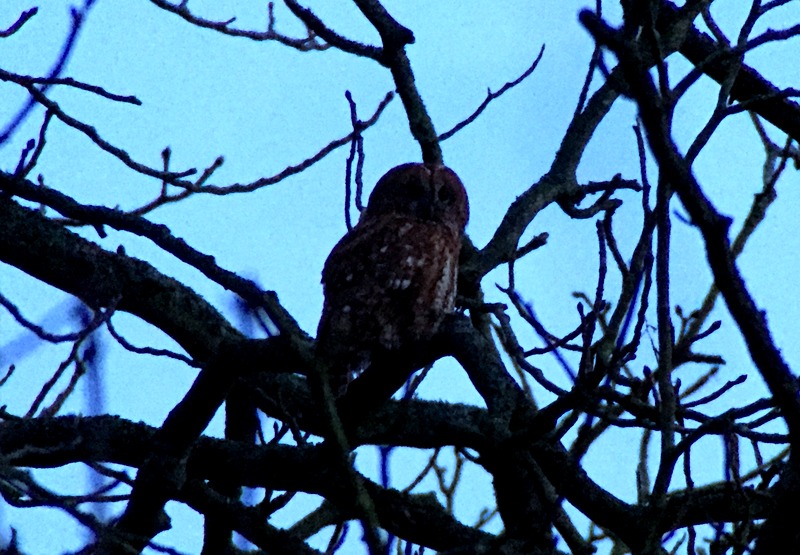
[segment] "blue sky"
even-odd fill
[[[135,160],[159,168],[162,149],[172,149],[172,170],[207,166],[222,154],[226,161],[209,182],[219,185],[250,182],[298,163],[349,130],[349,109],[343,93],[349,89],[365,118],[393,86],[388,71],[372,61],[334,51],[300,53],[276,43],[226,37],[191,25],[143,0],[98,0],[86,23],[65,75],[141,99],[143,106],[119,104],[64,87],[50,93],[65,111],[96,127],[106,140],[127,150]],[[459,173],[468,190],[472,209],[468,232],[478,247],[484,245],[514,198],[537,180],[548,168],[572,114],[594,44],[576,19],[588,2],[564,1],[432,2],[399,0],[383,2],[396,19],[414,31],[417,42],[407,48],[421,93],[440,134],[471,113],[487,93],[524,72],[545,44],[543,60],[530,79],[491,105],[477,121],[443,144],[445,162]],[[312,335],[323,303],[319,276],[325,257],[343,233],[344,168],[348,149],[344,146],[304,173],[253,193],[223,197],[202,194],[148,214],[226,268],[256,279],[264,288],[277,291],[282,303]],[[536,219],[525,237],[548,231],[549,243],[518,265],[517,286],[554,333],[565,333],[577,325],[573,291],[593,292],[597,268],[594,222],[571,220],[552,205]],[[793,336],[800,305],[787,301],[785,284],[795,281],[800,238],[797,227],[798,177],[791,173],[779,184],[779,199],[742,258],[740,266],[761,306],[768,310],[773,333],[790,365],[800,354]],[[38,171],[48,184],[86,203],[132,208],[155,198],[161,183],[134,173],[76,131],[54,121]],[[132,356],[115,348],[106,354],[107,404],[114,413],[157,426],[192,381],[196,371],[178,363]],[[738,224],[760,186],[762,154],[758,138],[745,114],[724,123],[698,161],[695,170],[711,199]],[[39,13],[17,34],[0,42],[0,67],[28,75],[43,75],[53,63],[69,26],[68,3],[54,0],[39,6]],[[578,173],[581,180],[608,180],[616,173],[638,180],[633,104],[620,99],[588,148]],[[391,166],[421,158],[407,126],[399,99],[394,99],[377,125],[365,133],[364,183],[369,187]],[[674,225],[673,302],[690,310],[700,305],[710,279],[697,231],[679,222]],[[218,286],[138,237],[112,232],[101,241],[91,229],[80,232],[111,251],[123,243],[128,254],[149,260],[160,270],[185,282],[229,315],[233,300]],[[599,442],[586,459],[590,474],[617,495],[634,500],[636,435],[625,432]],[[7,266],[0,266],[0,289],[32,320],[57,328],[67,296]],[[22,413],[69,346],[43,348],[12,361],[0,354],[2,365],[17,362],[17,375],[0,392],[0,404]],[[307,2],[332,28],[351,38],[376,45],[378,36],[356,9],[346,3]],[[465,375],[446,360],[433,371],[420,393],[425,397],[480,404]],[[191,11],[211,20],[237,17],[237,28],[264,29],[267,3],[191,1]],[[0,524],[17,524],[27,553],[50,552],[54,539],[44,531],[68,520],[41,510],[36,521],[20,520],[16,511],[0,505]],[[703,80],[678,109],[679,143],[684,149],[712,109],[716,88]],[[730,361],[718,382],[752,371],[749,359],[724,310],[717,310],[727,327],[706,342],[707,350],[720,349]],[[798,85],[800,68],[776,62],[796,53],[796,41],[753,52],[753,63],[782,86]],[[117,315],[115,324],[132,343],[177,348],[169,338],[129,315]],[[629,254],[641,216],[635,195],[621,195],[628,203],[614,219],[620,245]],[[0,145],[0,166],[12,170],[26,140],[36,136],[43,112],[38,109],[8,144]],[[486,499],[486,483],[475,470],[474,487],[459,498],[458,513],[471,522]],[[6,121],[26,100],[22,90],[0,82],[0,122]],[[732,36],[742,16],[738,2],[719,0],[716,14]],[[399,486],[420,464],[421,456],[398,452],[392,462]],[[298,37],[304,32],[281,3],[276,8],[279,31]],[[758,395],[761,380],[753,374],[745,386],[731,393],[721,406]],[[199,539],[169,532],[157,539],[185,551],[196,551]],[[0,27],[8,26],[31,2],[6,1],[0,13]],[[23,334],[7,313],[0,313],[0,345]],[[503,270],[483,281],[490,299],[502,300],[493,284],[507,282]],[[718,446],[711,440],[705,447],[715,477],[719,476]],[[544,356],[538,363],[554,380],[562,378],[555,362]],[[369,473],[375,453],[359,452],[359,468]],[[623,447],[634,453],[624,462],[607,454]],[[613,301],[619,279],[611,272],[607,298]],[[83,412],[81,399],[76,397],[63,412]],[[689,67],[676,58],[670,69],[678,76]],[[277,518],[295,519],[302,507],[291,507]],[[538,339],[520,327],[520,339],[532,346]],[[170,506],[170,512],[198,521],[189,511]],[[68,469],[48,484],[77,475]],[[209,433],[220,433],[218,420]],[[604,14],[615,19],[611,5]]]

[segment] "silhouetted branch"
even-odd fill
[[[320,43],[310,29],[306,38],[298,39],[289,37],[275,31],[274,2],[268,2],[268,30],[260,32],[234,28],[229,26],[235,21],[235,17],[226,21],[211,21],[192,14],[185,1],[178,4],[172,4],[163,0],[150,0],[153,4],[164,10],[178,15],[188,22],[199,27],[211,29],[226,35],[246,38],[256,41],[275,41],[300,51],[325,50],[329,48],[328,44]]]
[[[376,60],[380,60],[382,53],[380,48],[363,44],[346,38],[332,30],[326,25],[309,9],[303,7],[295,0],[284,0],[287,6],[297,18],[301,20],[313,34],[318,36],[324,40],[330,45],[350,54],[366,57]]]
[[[800,405],[798,401],[798,387],[788,366],[773,341],[763,313],[757,308],[735,264],[727,237],[730,221],[719,214],[705,195],[684,160],[679,154],[664,120],[661,97],[641,61],[635,47],[622,43],[611,28],[588,12],[583,11],[580,19],[599,41],[614,50],[626,72],[632,93],[640,108],[640,115],[647,132],[648,140],[661,169],[672,185],[701,233],[705,243],[709,264],[728,307],[746,342],[751,356],[784,414],[794,443],[800,442]]]
[[[47,76],[51,79],[59,77],[64,69],[77,42],[78,37],[84,23],[96,0],[84,0],[81,8],[70,7],[71,24],[69,31],[62,45],[61,51],[56,61]],[[32,111],[38,101],[33,95],[23,106],[0,133],[0,146],[8,141]],[[41,90],[42,96],[47,90],[49,85],[45,85]],[[35,10],[26,20],[36,13]]]
[[[11,73],[6,71],[0,70],[0,80],[27,86],[38,85],[62,85],[93,93],[101,97],[118,102],[131,104],[141,106],[142,102],[137,97],[130,95],[120,95],[109,92],[102,87],[82,82],[69,77],[65,78],[55,77],[36,77]]]
[[[28,10],[23,11],[15,22],[11,26],[4,30],[0,32],[0,38],[5,38],[9,37],[14,34],[29,20],[38,13],[38,9],[39,8],[35,7]]]
[[[511,89],[523,82],[527,77],[531,75],[538,65],[544,55],[545,46],[543,45],[540,50],[533,63],[517,78],[506,83],[495,92],[490,89],[487,92],[487,96],[474,112],[466,118],[458,123],[451,129],[439,135],[438,140],[442,142],[453,136],[462,129],[476,120],[481,113],[485,110],[492,101],[498,98]]]

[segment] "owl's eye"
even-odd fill
[[[439,201],[445,204],[449,204],[453,202],[454,196],[453,191],[448,187],[443,187],[439,189],[437,196]]]
[[[426,189],[423,183],[417,180],[413,180],[408,183],[407,189],[411,198],[420,198],[426,195]]]

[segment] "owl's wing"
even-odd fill
[[[407,250],[398,239],[404,225],[408,223],[406,218],[387,218],[356,227],[336,244],[325,263],[322,274],[322,281],[327,299],[334,298],[352,289],[356,289],[370,295],[372,283],[381,290],[397,288],[394,284],[400,278],[408,278],[408,271],[404,270],[403,251]]]
[[[373,221],[366,225],[362,224],[357,226],[336,244],[325,263],[322,274],[325,302],[318,329],[318,341],[323,351],[334,356],[349,357],[356,361],[348,361],[351,366],[358,366],[372,346],[386,343],[395,344],[383,340],[390,321],[397,319],[390,306],[395,303],[389,298],[390,289],[387,285],[395,272],[396,231],[395,226]]]
[[[447,227],[402,215],[392,215],[357,226],[334,247],[323,269],[325,304],[319,330],[328,334],[329,330],[351,342],[377,342],[387,347],[396,348],[407,338],[422,337],[431,334],[445,313],[453,310],[458,251],[460,244],[458,236]]]

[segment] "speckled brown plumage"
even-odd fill
[[[318,330],[318,352],[331,359],[335,366],[351,371],[363,369],[376,349],[393,350],[404,349],[433,335],[446,314],[454,310],[460,241],[468,218],[468,203],[465,189],[453,171],[441,165],[425,164],[404,164],[391,170],[379,180],[357,225],[338,242],[327,259],[322,274],[325,302]]]

